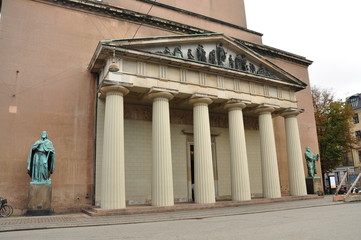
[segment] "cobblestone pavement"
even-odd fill
[[[309,200],[304,200],[285,202],[280,202],[264,204],[248,205],[236,207],[228,207],[212,209],[194,210],[188,210],[173,212],[146,214],[121,215],[113,216],[107,216],[91,217],[83,213],[46,216],[28,217],[18,217],[0,218],[0,232],[27,230],[77,227],[124,224],[167,221],[187,219],[198,219],[214,217],[248,214],[264,212],[268,212],[311,207],[325,206],[339,204],[348,204],[343,202],[332,202],[332,196],[326,196],[325,198],[321,198]]]

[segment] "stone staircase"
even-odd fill
[[[215,203],[208,204],[186,203],[179,203],[172,206],[162,206],[140,205],[135,205],[127,206],[127,208],[121,209],[104,209],[97,207],[92,207],[87,209],[83,209],[82,212],[90,216],[107,216],[122,215],[145,214],[149,214],[169,212],[197,210],[219,208],[234,207],[259,204],[263,204],[294,201],[314,199],[323,198],[323,196],[313,195],[308,195],[306,196],[284,196],[280,198],[267,199],[263,198],[256,198],[249,201],[235,202],[237,201],[218,201]]]

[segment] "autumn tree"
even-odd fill
[[[340,100],[336,100],[333,92],[328,89],[323,89],[316,87],[312,87],[312,92],[313,104],[315,111],[315,116],[317,131],[320,152],[322,173],[326,173],[331,171],[337,167],[342,165],[345,159],[347,152],[351,150],[351,146],[356,141],[351,133],[352,119],[354,113],[351,106],[345,102]]]

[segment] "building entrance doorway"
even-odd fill
[[[193,202],[195,201],[194,190],[195,183],[194,162],[194,143],[189,141],[188,146],[188,165],[187,163],[188,169],[188,200],[189,202]],[[212,143],[211,148],[212,146],[212,156],[213,172],[214,180],[215,194],[217,200],[218,198],[218,180],[217,165],[215,147],[215,143]]]

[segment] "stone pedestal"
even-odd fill
[[[316,177],[312,178],[310,177],[306,177],[307,194],[314,194],[323,195],[323,190],[321,181],[320,177]]]
[[[26,213],[27,216],[36,216],[51,215],[52,213],[51,205],[52,191],[52,185],[50,184],[34,184],[30,183],[29,186],[29,196],[28,209]]]

